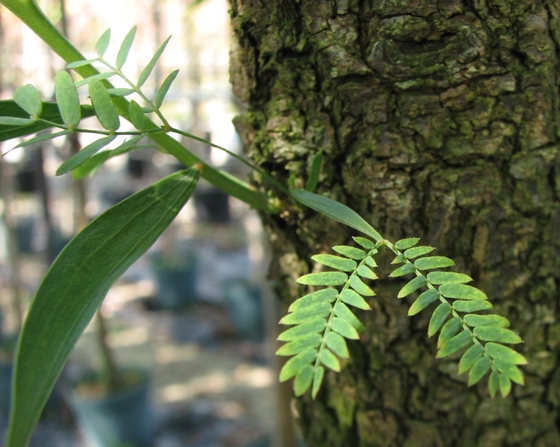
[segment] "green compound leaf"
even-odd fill
[[[315,399],[320,389],[320,387],[322,383],[324,375],[324,369],[321,365],[315,369],[315,371],[313,379],[312,394],[312,398]]]
[[[507,319],[501,316],[497,315],[483,315],[472,314],[468,315],[465,315],[464,318],[465,323],[471,327],[484,326],[509,327],[510,323]]]
[[[100,37],[96,43],[95,48],[96,52],[100,58],[101,57],[105,54],[105,53],[108,48],[110,41],[111,34],[111,30],[107,29]]]
[[[116,74],[116,72],[114,71],[106,71],[108,72],[104,72],[88,77],[74,83],[76,87],[80,87],[84,85],[89,85],[91,82],[96,81],[102,81],[108,79]]]
[[[322,337],[316,333],[311,334],[306,334],[298,338],[297,340],[289,342],[280,347],[276,352],[276,355],[285,356],[292,356],[311,348],[315,348],[319,346],[322,341]]]
[[[374,280],[378,279],[378,277],[370,268],[365,265],[359,265],[357,269],[357,274],[362,277],[370,280]]]
[[[416,271],[414,264],[408,262],[403,265],[399,267],[390,274],[389,277],[399,277],[413,273]]]
[[[393,260],[391,263],[391,265],[402,263],[407,261],[407,260],[403,253],[399,253]]]
[[[514,350],[506,346],[492,342],[485,343],[485,349],[489,356],[495,359],[500,358],[512,364],[519,365],[524,365],[528,363],[527,359],[525,357]]]
[[[414,278],[407,283],[399,292],[397,296],[399,299],[405,297],[423,287],[427,284],[426,278],[421,275]]]
[[[322,331],[326,328],[327,323],[325,318],[321,317],[317,317],[305,323],[300,324],[286,330],[279,335],[277,339],[280,341],[293,341],[298,339],[305,335],[309,334],[318,333]]]
[[[93,63],[98,61],[99,59],[95,58],[97,59],[82,60],[74,61],[70,63],[69,62],[66,66],[67,69],[74,69],[85,66],[90,65]]]
[[[130,51],[133,42],[135,37],[136,29],[135,25],[127,34],[124,39],[120,47],[117,56],[116,63],[117,69],[121,69],[125,63]]]
[[[25,439],[29,437],[56,382],[76,342],[94,315],[112,284],[143,254],[148,250],[176,216],[193,193],[200,175],[200,171],[191,169],[173,174],[120,202],[95,219],[67,244],[44,277],[32,302],[19,338],[13,375],[11,418],[8,439]]]
[[[464,330],[453,337],[445,343],[437,353],[437,358],[442,358],[455,353],[456,352],[472,343],[472,334],[468,331]]]
[[[358,260],[363,260],[366,256],[366,252],[360,249],[355,247],[347,246],[339,245],[341,246],[334,246],[333,249],[336,252],[351,259]]]
[[[327,347],[340,357],[343,358],[349,358],[349,353],[347,347],[346,341],[342,336],[335,332],[331,332],[326,333],[325,339]]]
[[[468,381],[468,385],[471,386],[475,384],[482,379],[482,377],[490,370],[491,364],[491,359],[487,356],[483,356],[475,362],[471,369],[470,369]]]
[[[439,299],[439,292],[434,289],[429,289],[421,294],[411,306],[408,312],[408,316],[412,316],[417,314],[426,308],[431,304]]]
[[[458,333],[462,326],[462,319],[458,317],[453,317],[445,323],[441,329],[440,335],[438,339],[438,343],[437,344],[438,348],[442,347],[445,343]]]
[[[56,172],[56,176],[62,175],[71,171],[76,168],[82,164],[100,150],[104,147],[111,143],[111,142],[117,137],[113,135],[99,139],[90,144],[75,154],[69,159],[60,166]]]
[[[430,253],[435,250],[435,247],[427,246],[418,246],[405,250],[404,254],[407,259],[413,259]]]
[[[512,363],[509,362],[502,357],[498,357],[493,359],[494,366],[503,374],[507,376],[512,381],[520,385],[524,385],[524,379],[522,374],[518,367]]]
[[[432,256],[430,257],[426,257],[417,259],[413,264],[420,270],[430,270],[444,268],[454,266],[455,262],[449,258],[442,256]]]
[[[300,353],[288,360],[281,370],[279,377],[280,383],[288,380],[295,376],[298,372],[307,366],[315,360],[317,356],[317,350],[312,348]]]
[[[352,275],[349,279],[349,283],[351,288],[353,289],[361,295],[366,296],[375,296],[375,292],[368,286],[356,275]]]
[[[374,268],[378,267],[378,266],[376,262],[373,257],[368,255],[366,258],[366,263],[369,267]]]
[[[511,344],[515,344],[522,343],[522,339],[518,335],[512,331],[501,327],[489,326],[478,326],[473,329],[474,335],[478,338],[485,341],[491,341],[495,342]]]
[[[357,264],[354,260],[333,255],[327,254],[319,254],[311,257],[314,261],[329,267],[345,272],[349,272],[355,270],[357,266]]]
[[[491,309],[493,306],[489,301],[481,300],[464,301],[460,300],[454,301],[452,306],[455,311],[467,313]]]
[[[116,131],[120,125],[119,117],[112,103],[110,95],[106,88],[101,81],[95,80],[89,84],[89,95],[99,121],[104,128],[110,131]]]
[[[313,273],[307,274],[302,276],[296,280],[300,284],[304,285],[321,286],[333,286],[345,284],[348,279],[348,275],[342,272],[319,272],[317,273]]]
[[[322,301],[324,302],[318,302],[314,304],[301,309],[295,312],[290,313],[282,318],[280,321],[280,324],[289,325],[296,325],[307,322],[313,319],[326,316],[332,311],[332,307],[330,303]]]
[[[487,296],[483,292],[479,290],[474,287],[463,284],[442,284],[439,288],[440,292],[444,297],[453,299],[474,300],[487,300]]]
[[[495,370],[493,370],[490,375],[488,383],[490,396],[494,398],[498,389],[499,385],[499,373]]]
[[[349,322],[353,328],[357,331],[362,331],[365,329],[363,325],[360,321],[345,304],[341,302],[337,302],[334,307],[334,312],[336,316],[341,318]]]
[[[319,351],[319,357],[318,355],[319,360],[322,364],[336,372],[340,372],[341,369],[339,360],[336,357],[331,351],[326,348],[324,348]]]
[[[371,308],[367,302],[362,298],[362,296],[353,290],[349,289],[345,289],[340,293],[340,297],[343,302],[363,310],[371,310]]]
[[[462,284],[473,281],[472,278],[467,275],[461,273],[449,272],[430,272],[427,276],[428,281],[433,284]]]
[[[467,350],[462,356],[459,363],[459,375],[469,370],[484,354],[484,348],[478,343],[476,343]]]
[[[502,395],[504,398],[508,396],[511,391],[512,384],[510,379],[507,375],[503,374],[502,373],[499,377],[499,383],[500,391]]]
[[[32,84],[27,84],[17,88],[14,93],[14,100],[16,104],[26,111],[31,117],[39,117],[42,113],[42,103],[40,95],[36,88]]]
[[[28,118],[24,118],[5,116],[0,116],[0,125],[5,126],[25,126],[33,124],[37,121],[36,120]]]
[[[304,394],[310,387],[312,383],[315,372],[314,368],[310,365],[307,365],[298,372],[295,377],[294,384],[294,392],[296,396],[300,396]]]
[[[451,312],[451,306],[447,303],[441,303],[435,310],[430,320],[428,330],[428,336],[430,337],[436,333],[441,327]]]
[[[356,329],[345,319],[337,317],[333,317],[330,322],[331,329],[342,336],[349,339],[359,339],[359,335]]]
[[[145,130],[148,123],[148,120],[141,108],[133,99],[129,103],[129,120],[137,130]]]
[[[169,36],[161,45],[156,52],[146,67],[142,71],[138,79],[137,83],[137,87],[140,89],[149,77],[152,71],[162,54],[172,36]]]
[[[59,110],[64,123],[69,127],[73,128],[77,126],[81,119],[81,109],[77,89],[70,75],[65,71],[59,71],[56,76],[55,81],[55,95]]]
[[[383,240],[381,236],[375,229],[353,210],[346,206],[332,199],[300,189],[295,189],[291,191],[293,196],[299,202],[320,213],[359,231],[377,241]]]
[[[45,141],[54,139],[59,137],[68,135],[73,132],[69,130],[64,130],[59,132],[47,134],[32,138],[23,142],[18,144],[16,148],[24,147],[36,144]]]
[[[305,309],[311,305],[315,304],[319,302],[325,302],[330,303],[335,300],[338,296],[338,290],[331,288],[324,288],[303,296],[290,305],[289,312],[293,312]]]
[[[125,88],[108,88],[107,90],[111,96],[122,97],[124,97],[132,94],[135,93],[135,89]]]
[[[175,70],[167,76],[158,90],[156,94],[155,103],[156,108],[159,109],[163,103],[168,91],[180,70]]]
[[[372,250],[375,248],[375,244],[370,240],[366,238],[357,236],[352,238],[359,245],[367,250]]]
[[[397,241],[394,245],[396,249],[401,250],[401,251],[406,250],[414,246],[418,243],[420,239],[418,238],[408,238]]]

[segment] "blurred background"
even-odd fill
[[[101,308],[101,317],[95,318],[79,341],[36,430],[31,446],[156,447],[254,447],[294,445],[290,424],[285,424],[287,410],[279,397],[273,354],[279,313],[266,283],[267,251],[257,215],[241,203],[201,181],[194,196],[158,242],[111,289]],[[0,445],[6,429],[13,343],[31,299],[50,263],[79,228],[110,206],[180,168],[171,158],[150,146],[110,160],[92,176],[76,182],[69,175],[55,177],[56,168],[75,151],[91,142],[85,134],[15,150],[0,159]],[[114,60],[118,46],[132,26],[138,26],[135,42],[123,70],[134,81],[161,43],[171,34],[172,39],[143,90],[150,96],[172,70],[180,69],[162,110],[172,125],[240,153],[240,144],[231,121],[241,106],[233,97],[228,79],[228,56],[231,34],[226,0],[41,0],[40,7],[87,57],[94,57],[95,40],[109,27],[112,31],[111,45],[105,59]],[[0,7],[0,99],[10,99],[16,87],[30,82],[37,87],[45,99],[54,98],[54,76],[65,64],[5,8]],[[74,397],[74,385],[93,371],[104,370],[109,357],[119,370],[136,371],[147,377],[148,389],[138,392],[147,404],[147,410],[117,408],[120,414],[140,413],[141,422],[127,421],[144,432],[123,442],[95,432],[97,424],[105,432],[123,430],[113,427],[115,417],[88,416],[91,404],[78,405],[88,397],[99,400],[107,394],[83,385],[82,395]],[[193,141],[182,141],[201,158],[236,175],[247,175],[241,164],[217,150]],[[0,146],[2,154],[10,151],[18,142],[12,140]]]

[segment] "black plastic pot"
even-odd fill
[[[141,376],[140,381],[129,388],[124,389],[106,397],[93,398],[80,396],[76,392],[72,392],[70,398],[70,404],[76,416],[77,423],[88,445],[92,447],[115,447],[119,446],[136,447],[154,447],[155,427],[154,420],[149,392],[150,386],[147,374],[138,372]]]
[[[204,189],[200,188],[195,191],[194,198],[195,208],[197,212],[197,217],[200,222],[217,223],[228,223],[231,219],[229,204],[229,195],[217,188],[212,188]]]
[[[151,258],[151,264],[157,284],[157,303],[160,307],[168,309],[176,309],[196,303],[197,262],[195,256],[182,256],[178,259],[169,260],[160,254],[154,254]]]

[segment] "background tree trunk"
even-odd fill
[[[457,360],[435,360],[436,342],[426,336],[430,310],[409,319],[406,314],[412,299],[396,300],[396,292],[403,283],[380,280],[374,287],[379,295],[369,301],[374,311],[359,314],[366,327],[359,343],[350,343],[351,359],[340,374],[329,373],[318,400],[301,399],[299,421],[309,447],[414,446],[560,446],[557,424],[560,399],[558,284],[560,278],[559,61],[560,31],[560,2],[553,0],[461,0],[374,1],[352,0],[229,0],[236,41],[232,54],[231,78],[236,94],[249,108],[235,121],[251,159],[282,181],[304,185],[313,155],[322,149],[325,156],[318,192],[350,205],[388,239],[417,236],[457,262],[459,271],[469,274],[492,301],[496,312],[507,317],[526,342],[521,348],[531,364],[524,368],[526,387],[515,386],[510,398],[490,400],[485,379],[468,389],[465,376],[457,376]],[[271,194],[282,214],[263,217],[272,241],[274,261],[271,273],[286,304],[305,292],[292,281],[310,269],[309,256],[349,240],[350,232],[335,222],[294,206],[285,196]],[[269,190],[259,177],[254,182]]]

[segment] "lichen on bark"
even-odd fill
[[[512,398],[490,400],[484,384],[468,389],[454,362],[435,360],[435,343],[425,336],[429,316],[406,317],[407,306],[395,298],[400,283],[381,281],[370,304],[374,311],[360,315],[367,327],[359,343],[350,344],[352,359],[340,375],[329,375],[316,403],[302,398],[299,420],[309,446],[497,446],[560,446],[558,428],[560,371],[558,367],[559,329],[557,289],[560,278],[560,164],[559,30],[560,8],[555,2],[488,0],[479,2],[430,0],[366,2],[356,0],[272,1],[230,0],[236,42],[232,51],[231,77],[235,93],[248,107],[235,121],[250,158],[282,182],[305,185],[313,155],[322,149],[325,159],[317,192],[349,204],[389,239],[417,236],[454,260],[492,300],[496,311],[508,317],[525,340],[523,352],[530,361],[526,371],[526,387],[516,387]],[[287,304],[304,292],[292,280],[310,269],[309,256],[349,240],[351,232],[336,223],[299,207],[255,176],[255,185],[268,190],[280,213],[262,214],[272,242],[274,256],[271,276],[277,281],[279,297]]]

